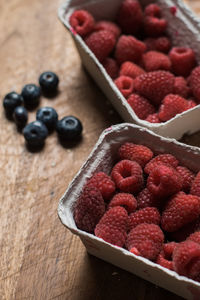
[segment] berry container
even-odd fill
[[[137,275],[159,286],[169,290],[187,299],[200,299],[200,283],[187,278],[156,264],[144,258],[137,256],[122,248],[114,246],[93,235],[78,229],[73,218],[73,208],[87,180],[97,171],[103,171],[108,174],[116,161],[117,151],[121,144],[127,141],[148,146],[156,153],[170,153],[177,157],[181,164],[196,172],[199,170],[200,162],[200,149],[196,147],[192,147],[181,143],[173,139],[162,137],[145,128],[133,124],[123,123],[124,124],[115,125],[107,129],[102,133],[87,160],[73,180],[62,197],[59,202],[58,213],[62,223],[73,233],[79,236],[89,253],[97,257],[113,264]]]
[[[62,5],[60,7],[58,11],[59,17],[63,23],[70,32],[74,40],[84,66],[105,94],[115,108],[124,120],[126,122],[134,123],[152,130],[156,133],[166,137],[170,137],[180,139],[185,133],[190,134],[200,130],[199,113],[200,115],[200,105],[178,115],[166,122],[154,124],[139,119],[129,105],[106,72],[102,65],[91,51],[86,45],[83,40],[71,27],[69,23],[69,17],[75,9],[86,9],[94,16],[96,20],[106,19],[110,20],[114,20],[122,0],[68,0]],[[173,46],[186,46],[190,47],[195,51],[198,64],[200,63],[200,37],[199,33],[200,29],[200,21],[186,5],[180,0],[139,0],[143,6],[152,2],[157,3],[162,9],[162,14],[168,21],[168,33],[172,40]]]

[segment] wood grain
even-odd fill
[[[0,93],[1,99],[8,92],[12,90],[20,91],[25,83],[37,83],[38,77],[41,72],[47,70],[54,70],[60,76],[60,88],[58,97],[54,99],[41,98],[41,106],[54,106],[58,112],[60,117],[73,114],[82,120],[84,128],[82,141],[75,148],[65,148],[60,145],[54,132],[48,139],[44,149],[39,153],[29,153],[24,144],[23,136],[18,133],[14,124],[5,118],[1,104],[0,119],[0,199],[1,203],[0,212],[0,248],[1,252],[0,269],[0,300],[14,299],[19,300],[26,299],[43,300],[57,299],[62,300],[123,299],[173,299],[177,300],[181,298],[170,293],[116,267],[88,255],[79,239],[62,226],[57,215],[58,200],[64,192],[67,186],[90,152],[101,131],[112,124],[121,123],[121,119],[111,106],[102,93],[83,69],[78,55],[71,38],[57,18],[57,9],[60,1],[0,0],[0,59],[1,63],[0,74]],[[191,137],[187,137],[183,140],[191,144],[200,145],[200,134],[198,133]],[[200,14],[200,6],[198,0],[187,2]],[[36,114],[33,112],[29,114],[29,120],[34,120]]]

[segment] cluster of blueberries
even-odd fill
[[[79,119],[73,116],[67,116],[58,121],[58,115],[55,109],[51,107],[43,107],[38,109],[36,113],[36,121],[27,124],[28,118],[28,114],[27,110],[32,110],[38,106],[40,97],[42,91],[43,95],[50,97],[56,95],[59,82],[58,76],[52,72],[48,71],[41,74],[39,78],[39,86],[32,84],[28,84],[23,87],[21,94],[15,92],[11,92],[6,95],[3,100],[3,104],[7,118],[14,120],[19,130],[22,131],[28,147],[37,149],[43,147],[45,140],[49,133],[56,129],[58,135],[61,142],[73,142],[77,140],[81,137],[82,129],[82,125]]]

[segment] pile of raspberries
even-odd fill
[[[167,121],[179,114],[194,107],[200,103],[200,68],[197,64],[194,51],[188,47],[173,47],[171,41],[166,32],[168,23],[162,16],[161,8],[156,4],[150,4],[143,10],[140,4],[137,0],[126,0],[122,2],[116,17],[115,23],[107,20],[95,21],[92,15],[87,10],[77,10],[72,13],[69,20],[73,32],[79,34],[103,66],[137,116],[141,119],[153,123],[159,123]],[[171,7],[170,12],[175,18],[176,12],[176,7]]]
[[[110,175],[103,172],[94,173],[90,179],[86,182],[74,208],[74,216],[75,222],[78,228],[89,233],[93,234],[109,243],[126,249],[136,255],[141,256],[154,262],[179,274],[200,282],[200,171],[196,174],[186,167],[180,164],[176,157],[170,154],[155,154],[147,146],[126,142],[119,147],[118,152],[118,160],[112,169]]]

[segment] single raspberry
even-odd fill
[[[185,225],[196,220],[199,217],[200,213],[200,198],[197,196],[192,195],[188,195],[183,192],[179,192],[170,199],[167,204],[166,207],[163,212],[161,220],[161,224],[163,229],[169,232],[171,232],[175,231],[179,229]]]
[[[93,17],[88,11],[84,10],[75,10],[70,17],[69,22],[72,27],[80,36],[84,37],[92,31],[94,27],[95,22]]]
[[[158,38],[148,38],[144,41],[147,47],[147,51],[158,51],[164,53],[168,53],[171,47],[171,42],[169,38],[164,36],[162,36]]]
[[[187,100],[178,95],[170,94],[169,93],[163,100],[158,113],[159,119],[162,121],[167,121],[179,114],[183,112],[188,109],[188,104]]]
[[[147,180],[147,187],[152,194],[157,197],[161,198],[170,196],[180,191],[182,187],[182,180],[180,176],[176,170],[170,166],[160,164],[160,165],[155,166],[155,168],[151,171]]]
[[[198,172],[193,181],[191,187],[190,193],[193,195],[199,196],[200,198],[200,172]]]
[[[186,239],[189,240],[190,240],[199,244],[200,246],[200,231],[197,231],[193,233]]]
[[[134,87],[137,93],[152,101],[151,102],[156,105],[159,105],[165,96],[172,93],[173,91],[175,77],[174,79],[174,75],[167,71],[153,71],[155,72],[151,72],[143,74],[137,77],[134,81]]]
[[[99,221],[103,215],[105,211],[105,206],[104,201],[100,192],[97,188],[93,187],[85,187],[78,200],[75,207],[74,214],[75,223],[79,229],[89,232],[93,232],[96,225]]]
[[[146,72],[142,69],[142,68],[135,64],[131,62],[127,61],[123,63],[120,68],[120,75],[128,76],[134,79],[138,76]]]
[[[196,102],[192,100],[188,100],[187,102],[188,106],[187,110],[188,110],[198,105],[197,104]]]
[[[152,37],[156,37],[161,35],[166,31],[167,25],[167,21],[163,18],[161,16],[161,9],[158,5],[154,4],[149,4],[145,9],[144,26],[144,30],[147,35]]]
[[[103,172],[99,172],[95,174],[88,180],[87,185],[87,186],[94,187],[95,187],[100,190],[101,194],[105,201],[106,200],[110,199],[113,195],[115,191],[115,184],[107,174]]]
[[[118,39],[118,37],[119,37],[121,33],[121,30],[118,25],[113,22],[105,20],[101,20],[96,23],[94,27],[94,31],[98,31],[103,30],[109,31],[113,33],[116,39]]]
[[[135,34],[139,32],[137,31],[140,31],[143,21],[143,12],[141,6],[139,2],[135,0],[126,0],[124,1],[123,1],[120,7],[119,12],[117,18],[117,20],[124,33],[129,34]]]
[[[200,230],[200,218],[198,217],[199,218],[194,221],[189,223],[182,227],[178,230],[170,233],[169,236],[169,238],[177,242],[181,242],[186,240],[191,234],[198,230]]]
[[[155,108],[148,100],[141,96],[133,93],[134,94],[131,94],[127,100],[127,101],[138,117],[139,118],[144,120],[145,119],[146,119],[149,114],[153,114],[155,112]]]
[[[168,242],[170,243],[163,244],[163,247],[159,255],[158,255],[156,263],[157,263],[162,266],[170,270],[173,270],[173,265],[172,258],[173,252],[177,245],[177,243],[173,242]]]
[[[147,188],[144,188],[137,196],[138,209],[140,209],[148,207],[159,207],[160,205],[160,199],[159,199],[152,194]]]
[[[117,78],[116,78],[114,82],[124,97],[127,98],[130,96],[133,91],[134,87],[134,81],[131,77],[125,76],[122,75]]]
[[[189,192],[193,181],[195,177],[195,175],[192,171],[187,168],[182,166],[178,166],[176,169],[177,173],[178,172],[181,177],[183,181],[183,183],[182,190],[186,192]]]
[[[132,193],[136,193],[140,191],[142,189],[144,180],[143,178],[143,174],[141,166],[136,162],[134,161],[126,160],[122,160],[115,165],[112,170],[111,176],[117,187],[120,191],[125,192]]]
[[[130,214],[129,219],[129,229],[131,230],[138,225],[144,223],[152,224],[156,224],[159,225],[161,217],[159,212],[157,208],[153,207],[146,207]]]
[[[196,63],[194,51],[190,48],[182,47],[173,47],[170,52],[169,55],[172,65],[172,69],[175,74],[179,76],[183,76],[184,77],[189,75],[192,70],[195,66]]]
[[[133,195],[128,193],[118,193],[112,198],[110,203],[109,204],[108,208],[110,208],[116,206],[122,206],[126,209],[128,213],[130,213],[136,210],[137,206],[137,201]]]
[[[130,231],[127,237],[126,243],[126,247],[129,251],[134,253],[136,248],[138,250],[138,254],[142,256],[151,260],[155,260],[160,252],[161,251],[164,240],[164,235],[162,231],[158,225],[152,224],[143,223],[138,225]]]
[[[148,161],[150,161],[153,156],[153,152],[147,147],[143,145],[139,145],[132,143],[127,143],[129,142],[125,143],[119,148],[119,155],[120,159],[126,159],[130,160],[135,161],[142,167],[144,167]]]
[[[189,94],[190,90],[190,89],[187,85],[187,81],[183,77],[179,76],[181,77],[175,77],[174,88],[173,90],[173,94],[176,94],[184,98],[187,98]]]
[[[200,103],[200,66],[197,67],[192,71],[188,81],[189,83],[189,85],[197,103]]]
[[[103,216],[99,222],[96,226],[94,232],[97,237],[101,238],[107,242],[117,246],[122,247],[124,246],[127,235],[128,223],[128,216],[127,212],[123,207],[117,206],[109,209]]]
[[[164,164],[171,166],[175,168],[178,166],[179,162],[176,158],[176,157],[172,155],[167,153],[168,154],[162,154],[158,155],[151,160],[145,167],[144,171],[148,174],[157,166],[155,165]]]
[[[86,44],[94,54],[100,62],[101,61],[102,61],[111,53],[115,46],[116,40],[116,39],[113,33],[109,31],[103,30],[100,31],[92,32],[90,35],[85,38],[85,42]]]
[[[116,60],[113,59],[109,57],[108,57],[106,58],[104,59],[106,60],[103,60],[102,64],[109,76],[113,79],[117,78],[118,77],[119,69],[118,65],[116,61]]]
[[[168,72],[171,68],[171,62],[168,56],[160,52],[156,51],[147,51],[143,56],[143,61],[144,67],[147,72],[159,70],[168,70]]]
[[[144,10],[145,16],[159,17],[158,18],[161,16],[161,8],[156,4],[150,4],[145,7],[145,12]]]
[[[141,41],[137,39],[132,36],[121,35],[116,45],[115,56],[116,59],[119,64],[121,64],[124,62],[129,61],[138,63],[141,60],[142,56],[146,49],[146,45]]]
[[[145,120],[151,123],[160,123],[160,120],[158,116],[158,113],[153,113],[155,114],[149,114],[147,118]]]

